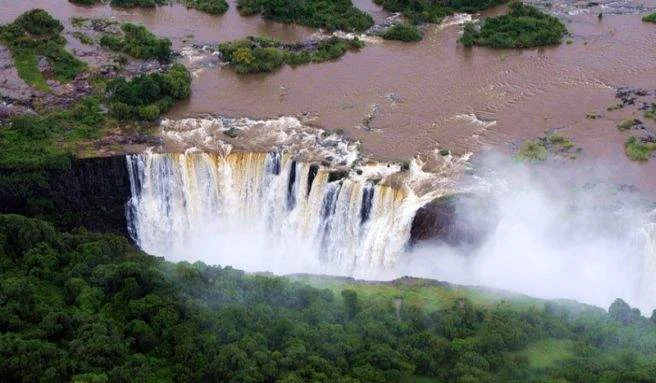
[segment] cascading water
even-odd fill
[[[231,153],[225,156],[210,153],[188,152],[181,154],[158,154],[150,152],[126,157],[133,191],[128,214],[130,225],[129,230],[136,243],[147,252],[176,260],[202,260],[208,263],[227,264],[246,269],[279,272],[318,272],[367,277],[381,276],[392,267],[408,241],[411,223],[415,212],[424,202],[406,187],[391,187],[376,177],[354,174],[340,179],[326,167],[293,160],[290,156],[277,153]]]

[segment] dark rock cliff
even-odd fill
[[[418,209],[413,220],[411,230],[410,247],[421,241],[428,241],[444,243],[450,246],[462,246],[475,247],[481,244],[492,226],[495,215],[494,210],[489,201],[483,197],[470,194],[455,194],[439,198]]]
[[[11,169],[0,169],[0,213],[13,213],[47,220],[64,230],[82,227],[92,231],[120,233],[127,236],[127,226],[125,208],[130,196],[130,184],[124,155],[100,158],[78,159],[72,161],[71,168],[67,170],[49,170],[27,171]]]

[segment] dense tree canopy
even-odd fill
[[[0,215],[0,381],[7,381],[187,381],[248,382],[411,382],[421,376],[441,381],[566,381],[653,382],[656,378],[656,322],[630,314],[631,321],[625,321],[626,303],[614,303],[610,314],[584,306],[536,301],[530,305],[507,302],[480,304],[458,295],[431,311],[405,302],[397,313],[391,302],[362,299],[359,285],[353,284],[338,295],[332,290],[315,288],[283,278],[247,274],[227,267],[212,267],[199,263],[172,263],[140,253],[121,237],[88,233],[82,230],[68,234],[58,232],[45,222],[12,215]]]
[[[120,78],[109,81],[106,86],[107,98],[113,116],[119,119],[133,119],[151,121],[170,109],[175,101],[188,98],[191,92],[191,76],[188,70],[181,64],[175,64],[164,74],[156,73],[136,76],[131,80]]]

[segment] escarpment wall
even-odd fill
[[[18,214],[48,220],[65,231],[81,226],[92,231],[120,233],[127,235],[127,226],[125,209],[130,196],[130,183],[127,170],[125,155],[99,158],[77,159],[72,161],[71,168],[67,170],[47,170],[27,171],[11,169],[0,169],[0,212]]]

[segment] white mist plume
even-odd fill
[[[567,298],[606,307],[618,296],[649,315],[656,305],[656,225],[650,222],[647,205],[631,192],[623,192],[608,182],[596,182],[608,178],[576,163],[577,172],[568,170],[576,167],[559,164],[527,168],[518,164],[491,159],[493,171],[482,178],[493,207],[488,211],[472,211],[460,205],[457,209],[458,218],[466,220],[482,219],[484,214],[496,214],[482,244],[474,250],[435,244],[420,245],[398,265],[399,274],[428,277],[456,283],[481,285],[502,288],[543,298]]]

